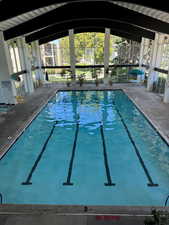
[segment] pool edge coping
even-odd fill
[[[1,205],[0,206],[0,215],[5,215],[5,214],[9,215],[18,214],[16,215],[27,214],[45,214],[68,215],[80,215],[84,216],[97,215],[109,215],[130,216],[151,216],[152,214],[152,210],[156,210],[165,211],[169,212],[169,207],[161,206],[134,206],[112,205],[114,206],[106,205],[98,205],[100,206],[94,205],[60,205],[52,204],[54,205],[44,204],[3,204]]]
[[[25,131],[33,121],[39,114],[48,103],[50,100],[50,99],[54,97],[59,90],[60,89],[56,90],[54,94],[52,94],[43,102],[42,103],[34,113],[33,111],[33,113],[22,125],[13,135],[13,136],[10,141],[10,142],[3,145],[0,149],[0,161],[10,150],[10,149],[12,146]]]
[[[12,146],[24,132],[33,121],[47,104],[50,100],[51,99],[55,96],[57,92],[62,91],[107,91],[120,90],[124,92],[129,99],[144,116],[145,118],[149,123],[155,130],[165,143],[169,146],[169,140],[168,138],[161,129],[144,111],[141,107],[135,100],[132,96],[130,96],[125,87],[119,88],[104,88],[106,89],[100,88],[95,88],[91,89],[85,88],[76,88],[76,89],[73,87],[69,88],[57,88],[59,89],[55,90],[55,93],[50,95],[46,101],[42,103],[39,107],[30,117],[27,121],[23,123],[23,124],[13,136],[13,137],[10,142],[3,145],[0,149],[0,160],[6,155]]]
[[[145,118],[149,123],[155,130],[157,133],[168,146],[169,148],[169,140],[168,138],[161,129],[160,126],[159,128],[157,124],[156,126],[156,123],[151,119],[149,115],[148,116],[141,107],[135,100],[136,99],[133,99],[127,92],[126,94],[126,89],[123,89],[124,92],[127,96],[138,109],[144,116]]]

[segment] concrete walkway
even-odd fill
[[[90,206],[86,207],[82,206],[47,206],[43,205],[39,206],[31,205],[33,206],[24,205],[18,210],[19,206],[12,205],[8,206],[9,205],[0,206],[0,224],[3,225],[48,225],[50,221],[50,225],[72,225],[76,224],[81,225],[110,225],[108,224],[115,225],[144,225],[144,220],[153,218],[151,214],[151,207],[138,207],[116,206]],[[165,209],[159,206],[158,210],[163,210]],[[169,210],[167,206],[166,210]]]
[[[129,217],[109,216],[104,217],[102,216],[94,216],[68,215],[56,216],[58,215],[52,214],[43,215],[39,214],[41,215],[10,215],[0,216],[0,224],[3,225],[49,225],[47,224],[54,225],[144,225],[144,217],[138,217],[132,216],[134,217],[128,216]]]

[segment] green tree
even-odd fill
[[[86,57],[86,62],[90,57],[92,64],[98,64],[103,63],[104,51],[104,34],[102,33],[87,32],[89,33],[84,33],[76,34],[75,37],[76,58],[77,63],[79,63],[83,62],[83,64],[85,64],[85,60],[84,60]]]
[[[61,60],[63,65],[68,65],[70,64],[70,60],[69,45],[69,38],[68,36],[63,38],[62,38],[58,40],[59,42],[60,54]]]
[[[88,32],[84,33],[75,34],[75,48],[76,60],[76,64],[84,64],[82,65],[89,64],[103,64],[104,62],[104,33]],[[69,56],[69,38],[67,37],[63,37],[65,38],[59,39],[61,53],[62,51],[61,56],[65,58],[63,62],[68,62],[70,61]],[[111,35],[110,42],[110,56],[112,56],[113,52],[117,51],[117,47],[118,43],[121,43],[122,38],[115,36]]]

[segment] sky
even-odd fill
[[[58,42],[58,40],[55,40],[50,42],[53,43],[57,44]]]

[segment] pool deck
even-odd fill
[[[96,88],[95,85],[85,85],[82,87],[76,86],[67,88],[65,85],[60,85],[53,84],[37,89],[34,94],[25,98],[25,102],[14,106],[9,112],[0,114],[0,155],[3,156],[9,147],[19,136],[24,130],[26,126],[27,126],[43,107],[46,102],[55,94],[57,90],[84,90],[123,89],[130,99],[135,102],[137,106],[152,123],[165,140],[169,143],[169,104],[164,104],[161,97],[155,93],[147,92],[145,87],[137,84],[115,84],[111,87],[105,88],[103,84]],[[20,225],[48,224],[50,219],[50,225],[57,224],[66,225],[68,220],[70,224],[88,225],[107,224],[135,225],[134,224],[140,225],[143,224],[144,218],[151,214],[151,207],[136,207],[116,206],[112,207],[104,206],[88,207],[86,213],[83,206],[61,206],[15,205],[2,205],[0,208],[0,224],[3,225],[15,224]],[[98,215],[108,215],[113,217],[95,217]],[[165,210],[169,211],[168,206]]]
[[[48,225],[50,220],[50,225],[72,225],[76,224],[81,225],[110,225],[108,224],[115,225],[144,225],[144,220],[147,219],[153,218],[151,214],[152,208],[150,207],[139,207],[117,206],[65,206],[37,205],[22,205],[22,207],[13,205],[5,205],[0,207],[0,225],[35,225],[39,224],[44,225]],[[164,208],[158,206],[158,210],[159,210],[164,212]],[[169,212],[168,206],[165,210]]]

